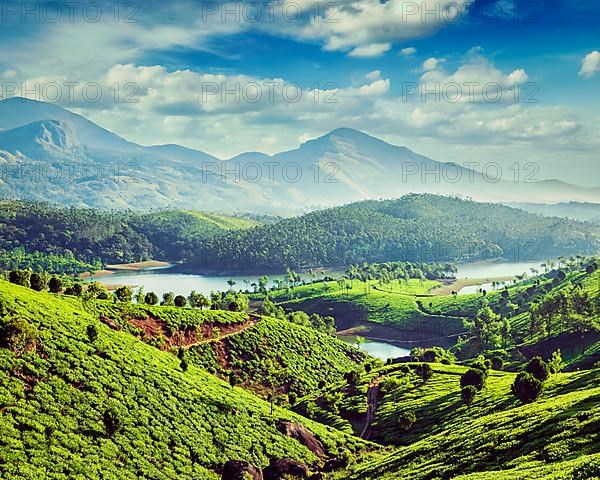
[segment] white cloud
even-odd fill
[[[585,78],[590,78],[600,71],[600,51],[595,50],[584,57],[584,58],[581,62],[581,68],[579,72],[579,75]]]
[[[365,78],[371,81],[373,81],[377,80],[381,78],[381,72],[380,70],[376,70],[370,72],[365,75]]]
[[[417,51],[418,50],[414,47],[408,47],[404,48],[399,51],[399,55],[404,56],[410,56],[414,55]]]
[[[422,67],[423,71],[427,72],[428,71],[435,70],[444,60],[445,59],[440,59],[433,57],[431,57],[423,62]]]
[[[374,43],[366,45],[357,47],[350,51],[348,55],[351,57],[375,57],[380,56],[387,52],[391,49],[391,43]]]
[[[309,23],[298,28],[294,25],[275,25],[282,34],[309,41],[320,40],[326,50],[343,50],[377,43],[381,44],[424,37],[466,16],[473,0],[460,0],[456,1],[442,0],[423,0],[419,2],[413,2],[402,0],[390,0],[383,2],[379,0],[340,0],[336,5],[335,12],[327,22],[322,16],[312,16]]]

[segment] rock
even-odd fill
[[[283,480],[287,476],[291,476],[295,478],[304,479],[308,478],[308,469],[306,465],[296,461],[287,459],[276,460],[272,460],[270,465],[263,470],[263,474],[264,480]]]
[[[282,433],[298,441],[307,448],[314,454],[322,459],[327,457],[323,446],[321,442],[307,429],[301,423],[289,422],[283,421],[278,426],[278,430]]]
[[[231,460],[226,462],[224,466],[221,478],[223,480],[247,480],[248,474],[252,480],[263,480],[263,475],[261,471],[245,461],[239,461]]]

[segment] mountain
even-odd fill
[[[548,204],[524,203],[514,203],[509,205],[529,212],[547,216],[553,216],[600,223],[600,203],[563,202],[562,203]]]
[[[400,146],[393,145],[362,132],[347,128],[340,128],[302,144],[298,148],[272,155],[256,152],[243,153],[227,160],[222,160],[204,152],[177,145],[142,146],[128,141],[77,114],[51,104],[18,98],[0,101],[0,162],[1,173],[0,196],[39,200],[52,199],[68,205],[145,209],[167,207],[188,208],[217,211],[240,211],[276,214],[293,214],[365,199],[392,198],[411,192],[467,196],[478,200],[510,202],[550,202],[565,201],[600,202],[600,189],[583,188],[556,180],[531,183],[494,182],[481,173],[453,163],[439,162]]]

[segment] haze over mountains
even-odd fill
[[[152,209],[170,207],[231,211],[246,211],[288,214],[370,198],[394,198],[410,192],[459,195],[487,201],[552,203],[566,201],[600,203],[600,188],[585,188],[554,180],[531,182],[495,179],[496,169],[486,170],[487,177],[478,171],[450,163],[439,162],[418,154],[405,147],[395,146],[356,130],[341,128],[304,143],[295,149],[273,155],[254,152],[244,153],[225,161],[206,153],[176,145],[143,146],[130,142],[82,117],[56,105],[17,98],[0,101],[0,196],[40,200],[52,199],[70,205],[110,208]],[[468,159],[485,165],[485,159]]]

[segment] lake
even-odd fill
[[[133,272],[120,272],[107,276],[103,276],[96,278],[91,277],[87,280],[97,280],[109,288],[121,285],[126,285],[138,287],[143,287],[145,292],[155,292],[161,299],[164,292],[172,292],[176,295],[188,296],[192,290],[208,295],[211,291],[222,291],[230,289],[227,282],[230,278],[235,281],[234,290],[252,290],[251,284],[257,282],[261,274],[247,275],[207,275],[180,273],[175,272],[170,268],[161,268],[159,269],[150,269]],[[274,285],[275,280],[283,280],[285,273],[278,274],[267,274],[269,281],[269,288]],[[318,272],[315,278],[321,278],[326,275],[341,275],[340,271],[324,270]],[[311,281],[311,277],[306,273],[300,275],[303,281]]]
[[[145,292],[155,292],[161,299],[164,292],[172,292],[176,295],[182,295],[187,296],[193,290],[206,294],[213,291],[230,289],[226,281],[232,278],[235,282],[234,289],[251,289],[250,285],[258,280],[261,274],[247,275],[207,275],[178,273],[169,268],[162,268],[131,272],[121,272],[91,280],[97,280],[109,287],[124,284],[137,287],[142,286]],[[475,262],[457,265],[458,270],[456,278],[479,278],[520,275],[524,272],[530,273],[530,268],[536,268],[541,271],[540,262]],[[334,276],[342,274],[341,270],[323,270],[318,272],[316,279],[328,274]],[[285,274],[267,274],[270,288],[276,279],[283,279]],[[310,281],[311,277],[307,273],[301,274],[303,280]],[[473,294],[480,287],[478,286],[464,288],[473,289]],[[463,289],[461,293],[470,292]]]
[[[539,261],[519,262],[502,262],[481,261],[456,265],[457,269],[456,278],[483,278],[494,277],[513,276],[520,275],[524,273],[531,274],[530,269],[534,268],[542,272],[544,270],[539,266],[544,262]]]
[[[378,359],[385,361],[391,358],[396,358],[410,355],[410,350],[386,342],[373,340],[364,337],[364,342],[357,346],[357,337],[351,335],[349,336],[339,336],[338,338],[347,343],[357,347],[362,351]]]

